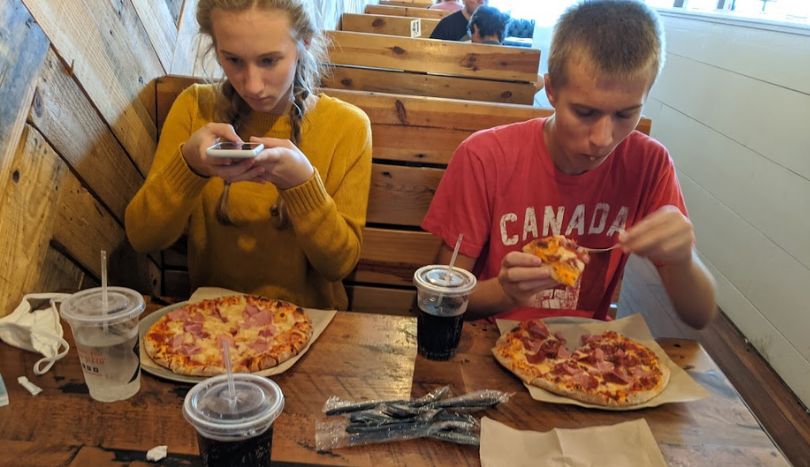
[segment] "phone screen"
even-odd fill
[[[256,148],[261,143],[248,143],[226,142],[218,142],[212,149],[227,150],[241,150],[250,151]]]

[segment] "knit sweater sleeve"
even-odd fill
[[[281,195],[287,205],[291,223],[301,246],[313,267],[329,280],[337,281],[346,277],[354,268],[359,260],[370,185],[372,148],[370,123],[366,115],[355,108],[354,117],[344,128],[332,157],[334,162],[327,174],[315,173],[309,180],[298,186],[282,191]],[[333,187],[331,193],[327,190],[326,185]]]
[[[182,235],[192,211],[199,201],[203,188],[208,180],[195,174],[187,165],[180,151],[182,145],[194,131],[198,110],[196,86],[192,86],[181,93],[175,101],[165,121],[154,159],[145,182],[126,208],[125,223],[127,236],[135,250],[144,252],[161,250],[170,246]]]

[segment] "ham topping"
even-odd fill
[[[528,353],[536,353],[541,347],[540,342],[538,341],[523,337],[521,340],[525,349],[526,349]]]
[[[649,375],[651,372],[640,367],[631,367],[629,371],[630,371],[630,373],[633,378],[638,379],[642,377],[642,376]]]
[[[270,337],[274,335],[277,331],[275,327],[272,324],[268,324],[266,328],[261,330],[258,334],[263,337]]]
[[[559,349],[558,349],[556,357],[561,359],[565,359],[570,358],[571,354],[567,349],[567,348],[561,345],[560,345]]]
[[[627,384],[630,382],[630,378],[626,371],[623,367],[617,367],[612,371],[603,375],[606,381],[611,382],[618,384]]]
[[[170,345],[173,350],[177,350],[178,349],[182,346],[185,335],[181,334],[178,334],[173,337],[170,342]]]
[[[199,352],[200,348],[194,343],[190,343],[192,344],[184,344],[180,347],[179,352],[183,355],[190,356]]]
[[[189,332],[199,338],[203,330],[203,324],[198,322],[185,323],[183,327],[184,331]]]
[[[190,311],[188,315],[187,321],[192,322],[200,323],[204,322],[205,318],[203,314],[199,312],[194,311]]]
[[[243,311],[243,315],[245,318],[249,318],[254,315],[260,312],[261,310],[253,304],[248,303],[245,307]]]
[[[272,322],[272,315],[270,311],[266,310],[259,311],[261,312],[253,314],[246,320],[245,325],[249,327],[258,327],[267,325]]]
[[[258,352],[264,352],[268,350],[269,346],[268,342],[263,340],[254,340],[248,344],[248,347]]]
[[[544,324],[540,323],[535,320],[527,322],[527,329],[530,334],[534,337],[545,339],[548,335],[548,331]]]
[[[579,373],[584,373],[584,371],[578,367],[569,364],[565,362],[563,362],[556,365],[552,371],[552,373],[557,374],[562,374],[575,375]]]
[[[180,308],[173,310],[168,313],[167,314],[171,320],[178,321],[186,321],[189,316],[189,311],[185,308]]]
[[[596,363],[596,367],[599,372],[603,374],[611,372],[614,368],[614,365],[610,362],[605,361],[601,361]]]
[[[533,354],[528,354],[527,353],[526,358],[529,363],[534,364],[541,363],[546,360],[546,355],[544,354],[546,353],[541,350]]]
[[[572,377],[574,382],[579,386],[585,389],[593,389],[597,387],[599,383],[597,379],[591,375],[584,373],[580,373]]]

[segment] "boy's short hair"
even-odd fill
[[[549,75],[553,84],[558,88],[567,82],[566,64],[579,54],[584,54],[599,71],[616,77],[632,76],[651,67],[654,71],[653,83],[664,64],[664,40],[663,29],[657,14],[649,7],[640,1],[632,0],[586,0],[569,8],[559,19],[554,29],[549,56]]]
[[[468,24],[468,32],[471,37],[473,33],[473,26],[477,26],[479,35],[483,37],[496,35],[500,44],[505,39],[505,32],[507,24],[509,20],[509,16],[490,6],[483,5],[478,7],[471,17]]]

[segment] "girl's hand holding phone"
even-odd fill
[[[230,124],[222,123],[208,123],[193,133],[182,147],[182,155],[190,169],[201,176],[210,177],[214,176],[222,178],[229,182],[234,182],[255,179],[263,175],[265,169],[254,164],[253,159],[249,158],[242,159],[234,158],[212,157],[207,152],[210,147],[220,141],[242,142]]]
[[[255,143],[262,143],[265,148],[259,155],[251,159],[257,168],[263,169],[263,173],[254,178],[253,181],[273,183],[280,190],[288,189],[306,182],[314,174],[314,169],[306,156],[289,140],[284,139],[251,137],[250,142]]]

